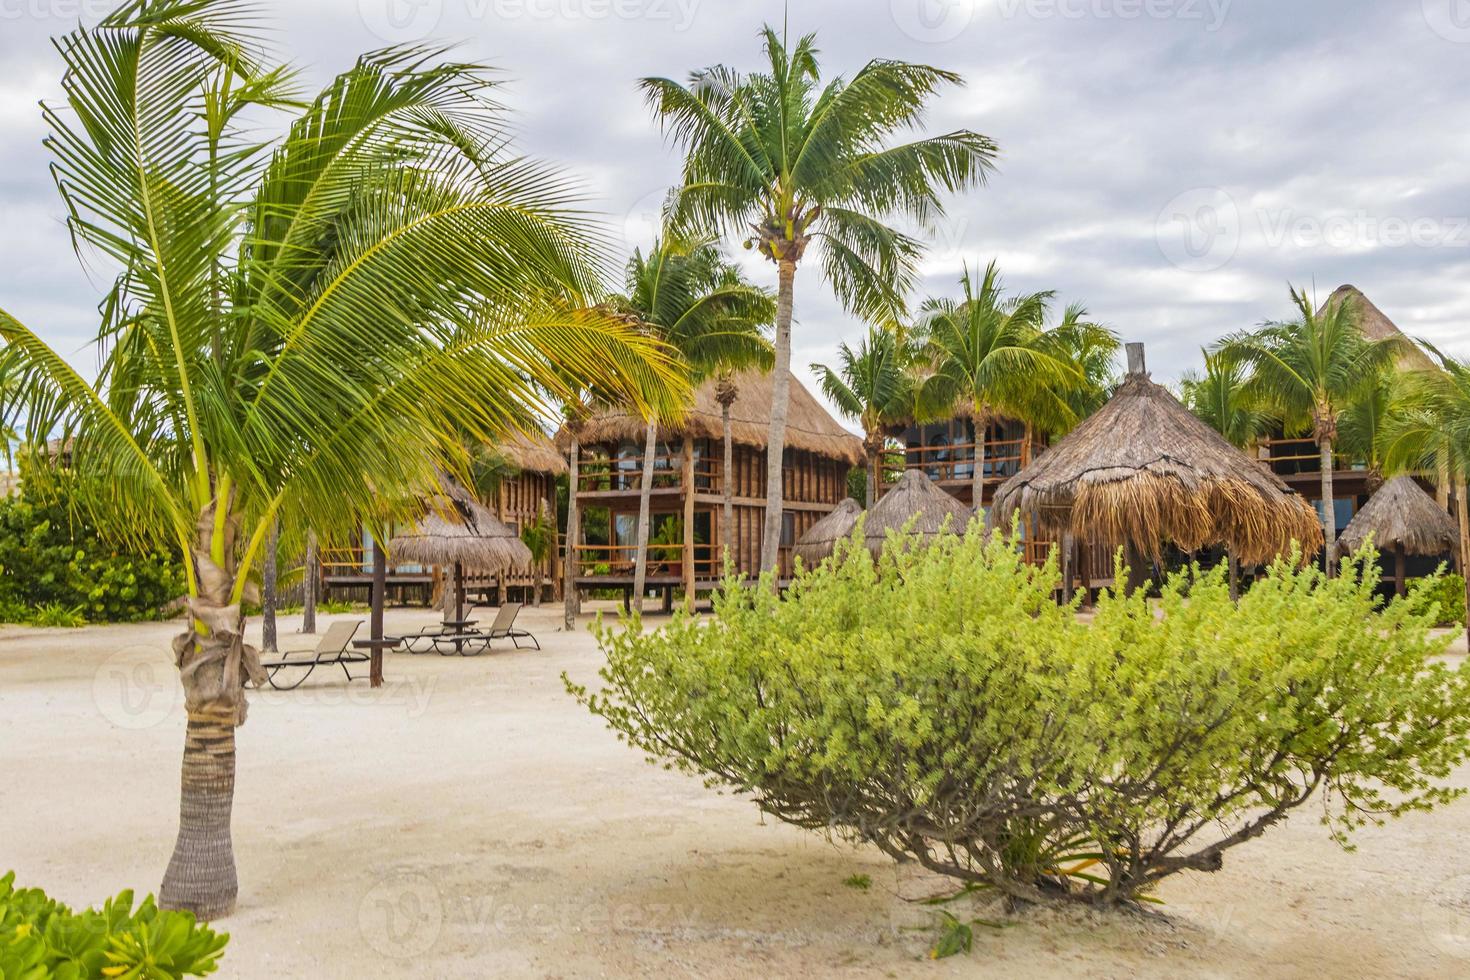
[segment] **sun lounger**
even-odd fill
[[[518,650],[520,647],[519,640],[523,638],[528,639],[535,645],[535,649],[540,650],[539,642],[530,632],[515,627],[514,623],[524,604],[520,603],[506,603],[500,608],[494,621],[488,630],[480,631],[487,639],[487,643],[496,639],[510,638]]]
[[[339,665],[349,681],[355,679],[348,669],[348,664],[369,662],[371,658],[367,652],[348,649],[353,637],[361,625],[361,621],[345,621],[332,624],[313,651],[288,651],[276,659],[262,661],[261,666],[266,670],[268,682],[276,690],[290,690],[300,686],[318,666]],[[302,669],[302,674],[291,683],[277,683],[277,676],[281,671]]]

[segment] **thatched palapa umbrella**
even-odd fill
[[[1371,535],[1375,547],[1393,551],[1395,558],[1395,588],[1398,595],[1405,594],[1406,560],[1408,555],[1437,556],[1458,553],[1458,530],[1453,519],[1410,476],[1399,476],[1384,484],[1354,517],[1337,541],[1334,557],[1341,557],[1360,549]]]
[[[849,537],[862,512],[862,506],[851,497],[844,499],[828,514],[814,524],[798,538],[793,548],[793,555],[798,557],[809,567],[814,566],[832,554],[838,541]]]
[[[1322,547],[1322,531],[1314,508],[1256,460],[1252,460],[1189,412],[1174,396],[1147,376],[1142,344],[1128,344],[1128,374],[1110,402],[997,489],[989,518],[992,526],[1006,527],[1015,513],[1036,521],[1041,533],[1126,546],[1130,554],[1130,590],[1145,581],[1142,558],[1158,559],[1167,541],[1187,551],[1223,544],[1236,559],[1250,563],[1264,562],[1289,549],[1296,540],[1308,555]]]
[[[461,487],[445,481],[445,493],[432,509],[409,531],[395,536],[389,544],[389,551],[397,558],[428,565],[453,568],[456,620],[463,621],[463,575],[465,566],[490,574],[499,574],[510,569],[529,566],[532,559],[530,551],[515,532],[500,521]]]
[[[942,534],[962,534],[972,516],[971,510],[949,494],[937,487],[921,470],[907,470],[891,490],[868,510],[864,528],[865,543],[875,557],[880,554],[886,541],[888,530],[902,530],[912,520],[911,532],[921,536],[925,543]]]

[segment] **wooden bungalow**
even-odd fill
[[[739,573],[758,574],[764,521],[768,430],[773,387],[771,375],[747,371],[732,378],[738,396],[730,407],[731,470],[724,473],[722,411],[714,379],[698,389],[684,422],[658,435],[650,502],[651,524],[647,585],[664,590],[666,601],[676,586],[696,592],[712,589],[719,582],[726,547]],[[641,418],[611,409],[588,418],[581,431],[577,496],[583,514],[583,540],[576,543],[576,581],[580,587],[631,589],[634,579],[638,506],[646,428]],[[791,548],[797,538],[847,496],[848,471],[862,461],[862,442],[838,424],[794,376],[790,384],[783,477],[783,521],[779,559],[779,577],[790,577],[792,566]],[[722,512],[727,484],[733,496],[732,523],[724,527]],[[565,430],[557,436],[559,446],[571,445]],[[601,514],[607,516],[606,533],[601,532]]]
[[[977,445],[974,421],[963,411],[948,419],[921,424],[911,424],[895,437],[904,448],[889,452],[879,493],[880,498],[898,483],[902,471],[919,471],[963,503],[973,508],[973,478]],[[996,486],[1025,467],[1046,445],[1017,420],[997,419],[986,430],[983,490],[984,504],[988,506]]]

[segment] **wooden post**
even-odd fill
[[[386,586],[386,554],[380,543],[374,539],[374,552],[371,595],[370,637],[373,642],[370,663],[370,685],[373,689],[383,685],[383,664],[384,609]]]
[[[462,563],[457,561],[454,566],[455,615],[456,621],[461,624],[455,627],[457,633],[463,633],[464,628],[462,624],[464,619],[463,601],[464,597],[464,584]],[[456,640],[456,653],[463,653],[463,641]]]
[[[316,612],[318,591],[320,584],[320,571],[318,559],[317,541],[314,532],[308,532],[303,581],[303,616],[301,632],[313,635],[316,631]]]
[[[1239,563],[1233,551],[1227,548],[1229,591],[1230,600],[1234,603],[1238,603],[1240,595],[1239,588]]]
[[[1395,568],[1394,572],[1395,594],[1402,598],[1406,593],[1406,551],[1404,543],[1400,542],[1394,547]]]
[[[695,606],[695,543],[694,527],[695,505],[693,438],[686,434],[683,443],[682,474],[681,480],[683,488],[683,548],[682,575],[685,592],[685,609],[692,614]]]
[[[1075,544],[1073,536],[1070,532],[1064,532],[1061,539],[1060,550],[1061,550],[1062,598],[1063,604],[1070,604],[1074,594],[1073,584],[1075,557]]]
[[[1141,549],[1137,548],[1131,541],[1125,544],[1125,560],[1128,566],[1128,576],[1126,586],[1126,594],[1131,595],[1140,588],[1146,586],[1151,576],[1151,565],[1147,560]]]
[[[507,592],[506,573],[503,569],[497,578],[497,606],[503,606],[507,599]],[[504,498],[505,494],[505,488],[502,484],[496,491],[496,516],[499,521],[504,522],[505,514]]]

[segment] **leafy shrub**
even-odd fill
[[[159,910],[150,895],[134,910],[132,891],[124,891],[98,909],[75,912],[36,889],[15,889],[13,871],[0,878],[0,977],[34,980],[51,977],[73,980],[130,977],[164,980],[213,973],[229,937],[197,923],[191,913]]]
[[[87,624],[81,606],[68,607],[57,601],[36,607],[29,619],[32,625],[44,627],[78,628]]]
[[[1415,611],[1428,616],[1433,608],[1435,624],[1439,626],[1464,626],[1466,618],[1465,580],[1460,574],[1452,573],[1419,580],[1412,588],[1407,598]]]
[[[67,498],[67,480],[56,481],[56,493],[43,498],[23,480],[20,495],[0,500],[0,609],[10,619],[18,607],[27,609],[57,605],[69,609],[79,607],[82,617],[93,622],[131,621],[156,617],[159,609],[185,591],[181,562],[174,555],[132,552],[105,544],[79,508],[71,508]]]
[[[873,844],[889,855],[1020,900],[1075,899],[1109,905],[1144,898],[1162,878],[1186,870],[1216,871],[1225,851],[1258,836],[1316,794],[1338,841],[1363,824],[1441,804],[1461,794],[1441,782],[1470,751],[1470,666],[1451,669],[1433,659],[1447,647],[1405,601],[1382,607],[1373,594],[1379,575],[1364,555],[1345,562],[1336,580],[1281,560],[1234,605],[1222,568],[1169,575],[1158,600],[1105,594],[1090,626],[1052,598],[1059,579],[1055,565],[1027,566],[1017,540],[976,530],[922,549],[887,548],[881,562],[847,544],[829,563],[798,575],[786,598],[727,582],[707,623],[679,615],[661,632],[597,628],[607,662],[597,694],[566,682],[570,692],[648,757],[753,796],[759,808],[791,824]]]

